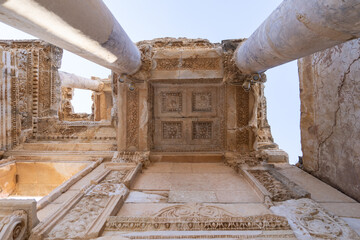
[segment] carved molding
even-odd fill
[[[236,217],[235,215],[231,213],[220,207],[213,205],[207,205],[196,203],[194,204],[176,205],[164,208],[154,215],[153,217],[160,218],[188,218],[186,217],[195,218],[227,218]]]
[[[212,48],[216,45],[208,41],[207,39],[196,39],[178,38],[174,38],[166,37],[164,38],[156,38],[152,40],[147,40],[138,42],[138,45],[149,44],[153,46],[155,48],[167,48],[165,49],[177,48],[181,47],[182,48]]]
[[[269,214],[261,216],[239,217],[219,207],[211,205],[195,204],[190,204],[186,205],[178,205],[167,207],[161,210],[153,216],[149,217],[120,217],[122,216],[108,217],[106,225],[106,230],[109,231],[209,231],[214,230],[218,231],[223,230],[288,230],[290,228],[286,219],[279,216]]]

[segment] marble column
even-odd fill
[[[235,54],[236,64],[241,71],[247,74],[263,72],[268,69],[331,47],[346,41],[360,37],[360,4],[359,0],[350,0],[346,1],[332,0],[305,0],[301,1],[297,0],[284,0],[250,37],[246,42],[239,46]]]
[[[0,0],[0,21],[9,25],[76,54],[110,69],[118,73],[133,74],[141,67],[141,55],[137,47],[131,40],[112,14],[103,1],[99,0],[76,1],[70,0]]]
[[[103,90],[104,86],[103,82],[99,80],[94,80],[75,75],[75,74],[66,73],[66,72],[59,71],[60,80],[61,80],[62,87],[75,88],[90,90],[99,92]]]

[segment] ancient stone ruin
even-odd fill
[[[205,39],[165,38],[146,40],[133,44],[102,1],[91,0],[92,5],[79,1],[60,2],[31,0],[27,6],[42,14],[44,22],[35,24],[29,14],[13,1],[0,1],[0,20],[36,36],[42,40],[0,40],[0,239],[32,240],[91,239],[105,240],[120,239],[360,239],[360,168],[358,140],[359,93],[357,84],[360,77],[360,4],[355,0],[344,3],[334,0],[327,3],[329,8],[338,9],[336,14],[320,3],[309,4],[290,0],[281,4],[249,39],[224,40],[220,43],[212,43]],[[267,119],[267,108],[264,85],[267,80],[264,70],[298,58],[301,98],[301,126],[303,159],[296,166],[288,164],[288,155],[274,142]],[[111,69],[113,74],[106,79],[94,77],[90,79],[60,71],[63,48]],[[92,114],[75,113],[71,101],[74,89],[92,90]],[[280,35],[275,27],[267,38],[262,37],[271,22],[285,14],[294,14]],[[48,30],[48,25],[58,20],[54,15],[64,20],[64,27],[78,42],[63,38]],[[82,16],[73,17],[80,8],[96,13],[92,19]],[[285,38],[294,32],[303,35],[301,42]],[[95,33],[87,26],[97,26],[99,20],[102,24],[100,32]],[[42,197],[36,200],[20,199],[26,197]],[[334,19],[330,22],[322,21],[320,17]],[[338,16],[350,16],[351,21]]]

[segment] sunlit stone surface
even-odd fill
[[[122,66],[130,71],[126,74],[112,67],[115,71],[105,80],[95,76],[90,79],[59,73],[62,57],[62,49],[41,40],[23,41],[0,41],[0,197],[0,239],[62,240],[69,239],[295,239],[358,239],[360,211],[358,182],[359,175],[357,132],[357,79],[359,75],[359,44],[358,39],[308,57],[299,61],[301,84],[303,161],[296,166],[288,165],[288,156],[274,141],[267,119],[267,105],[264,93],[266,74],[244,75],[235,64],[234,51],[246,40],[242,39],[225,40],[220,43],[212,43],[205,39],[161,38],[130,44],[133,55],[141,53],[141,64],[134,60]],[[92,90],[92,113],[75,113],[71,102],[75,87]],[[112,50],[118,42],[110,42],[107,50]],[[91,23],[79,26],[91,31]],[[112,24],[104,26],[103,32],[112,28]],[[41,198],[36,202],[28,197]],[[26,3],[41,2],[33,0]]]

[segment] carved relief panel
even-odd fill
[[[154,84],[154,95],[153,99],[154,109],[154,131],[153,136],[154,142],[153,149],[156,151],[180,151],[184,152],[189,151],[216,151],[222,149],[224,136],[223,129],[223,119],[224,115],[219,113],[223,106],[223,91],[221,86],[217,84],[159,84]]]

